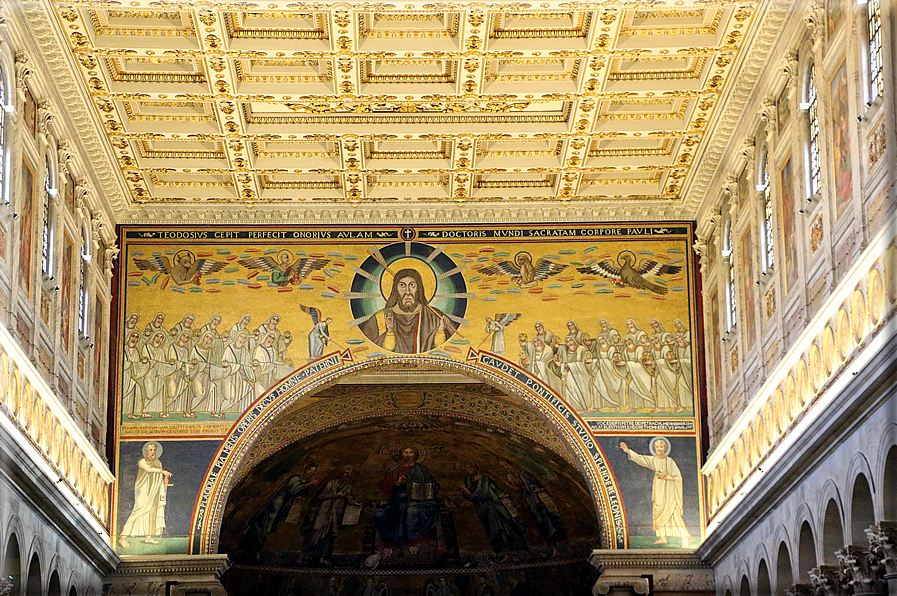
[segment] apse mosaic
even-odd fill
[[[695,315],[691,225],[665,223],[661,227],[648,224],[436,227],[122,228],[119,272],[117,381],[118,469],[137,471],[133,486],[119,483],[116,504],[117,549],[122,555],[189,550],[186,530],[148,519],[175,509],[196,528],[221,467],[246,429],[261,423],[276,393],[295,392],[320,375],[394,362],[454,363],[532,388],[534,405],[545,404],[581,447],[581,465],[609,547],[693,547],[701,542],[703,509],[698,477],[700,344]],[[183,451],[203,485],[169,485],[169,457],[146,452],[151,441],[165,449],[184,444],[220,445],[217,455],[207,449]],[[356,538],[381,547],[352,551],[356,557],[381,552],[390,534],[370,519]],[[661,478],[647,492],[623,489],[640,476]],[[357,475],[370,461],[335,462],[328,474],[347,464]],[[368,514],[390,496],[371,494],[364,499]],[[455,457],[453,489],[464,483],[465,473]],[[498,552],[486,537],[469,552]],[[594,506],[585,508],[582,519],[596,519]],[[490,460],[488,478],[503,473]],[[177,534],[177,545],[158,546]],[[302,498],[313,499],[319,483]],[[463,503],[461,492],[451,500]]]

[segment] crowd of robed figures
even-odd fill
[[[593,335],[585,332],[572,320],[567,322],[567,335],[561,338],[539,322],[535,323],[535,334],[531,339],[525,332],[518,335],[519,352],[518,359],[520,366],[541,380],[557,392],[576,410],[582,412],[617,412],[670,413],[690,411],[693,407],[693,363],[690,337],[687,327],[679,318],[673,322],[674,330],[668,331],[657,318],[650,321],[650,333],[644,330],[630,317],[623,333],[612,327],[606,319],[600,319],[600,330]],[[499,344],[502,353],[505,348],[503,335]],[[493,330],[493,352],[497,339]]]
[[[285,354],[293,339],[292,332],[279,330],[280,316],[271,313],[261,325],[253,328],[251,316],[246,313],[230,327],[222,326],[222,317],[214,314],[205,325],[197,326],[195,314],[186,314],[175,324],[167,329],[164,313],[158,313],[141,329],[138,314],[131,314],[125,322],[121,372],[123,414],[130,420],[158,418],[167,419],[175,415],[185,418],[197,418],[197,412],[209,412],[212,418],[224,418],[225,413],[239,413],[295,367]]]

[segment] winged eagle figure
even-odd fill
[[[550,277],[558,274],[565,269],[568,265],[558,263],[545,258],[539,258],[534,264],[531,256],[528,252],[522,251],[516,254],[513,261],[501,261],[493,265],[480,268],[479,272],[483,275],[509,275],[514,283],[521,288],[531,288]]]
[[[512,323],[517,320],[521,317],[521,313],[496,313],[494,320],[503,328],[507,327]]]
[[[155,256],[147,259],[133,259],[138,269],[146,271],[156,271],[170,276],[171,280],[178,285],[194,284],[198,285],[202,276],[216,272],[224,268],[228,263],[204,258],[197,259],[191,251],[183,250],[175,253],[173,265],[166,255]]]
[[[271,281],[278,286],[294,285],[298,284],[313,271],[322,269],[331,262],[327,259],[301,257],[293,260],[293,254],[289,251],[284,250],[277,254],[277,260],[269,256],[241,259],[236,262],[247,268],[272,272]]]
[[[617,255],[617,265],[608,259],[582,267],[576,267],[580,273],[591,274],[597,274],[610,280],[617,287],[632,287],[637,289],[646,290],[662,295],[667,294],[669,290],[664,286],[653,283],[646,278],[678,273],[682,270],[680,266],[662,264],[650,259],[641,259],[635,266],[636,256],[630,251],[623,251]]]

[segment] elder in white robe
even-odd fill
[[[545,342],[538,336],[533,339],[533,350],[531,358],[532,371],[534,375],[557,392],[562,395],[563,387],[560,377],[551,370],[551,365],[553,364],[554,352],[552,348],[544,343]]]
[[[240,331],[235,336],[233,340],[226,345],[223,357],[223,365],[226,375],[220,385],[222,400],[218,410],[239,413],[248,408],[254,398],[253,387],[255,380],[255,370],[252,365],[252,355],[247,347],[249,334],[245,331]]]
[[[565,399],[576,411],[583,412],[589,409],[591,400],[590,391],[591,379],[585,362],[588,352],[586,348],[578,343],[573,335],[568,335],[565,339],[565,345],[558,348],[558,353],[563,382],[563,395]]]
[[[652,491],[653,519],[653,527],[658,538],[654,544],[666,544],[671,536],[682,538],[682,546],[687,547],[689,535],[682,516],[683,510],[683,485],[681,473],[674,460],[667,456],[670,444],[665,437],[655,437],[650,444],[655,456],[651,457],[639,454],[629,449],[625,442],[620,442],[620,447],[627,455],[629,460],[654,472]]]
[[[123,353],[122,366],[122,398],[123,408],[127,413],[127,417],[133,420],[140,419],[146,398],[146,394],[143,381],[149,369],[149,362],[142,358],[138,344],[141,336],[140,331],[132,331],[128,334]]]
[[[163,469],[161,461],[157,457],[157,453],[161,453],[161,448],[157,442],[149,442],[143,446],[144,457],[138,461],[138,470],[134,488],[135,500],[133,509],[122,530],[119,540],[119,545],[123,548],[130,548],[127,536],[145,536],[144,543],[155,544],[159,542],[152,537],[162,534],[165,527],[165,513],[167,482],[173,473]]]
[[[619,408],[625,403],[626,374],[620,375],[614,370],[613,354],[619,354],[613,346],[609,344],[606,336],[598,336],[596,343],[597,348],[595,358],[593,362],[593,375],[590,389],[591,393],[591,411],[599,411],[603,408]]]
[[[275,368],[277,363],[276,337],[272,332],[264,336],[262,341],[255,349],[253,355],[253,364],[257,365],[254,385],[256,398],[260,396],[264,393],[273,385]]]
[[[141,417],[146,418],[152,417],[151,412],[162,412],[164,408],[165,394],[165,379],[174,369],[174,364],[168,362],[166,341],[167,337],[164,332],[158,331],[152,337],[143,347],[141,351],[141,356],[148,364],[148,370],[144,378],[145,397],[141,412]]]

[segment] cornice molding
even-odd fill
[[[75,152],[79,155],[79,171],[90,180],[90,186],[101,192],[103,200],[92,201],[92,211],[103,211],[106,220],[115,221],[127,208],[117,170],[110,165],[116,163],[91,106],[91,100],[80,80],[73,56],[64,42],[60,41],[52,24],[55,17],[48,2],[37,0],[19,0],[11,4],[11,10],[18,12],[20,18],[11,19],[13,33],[27,48],[30,76],[35,78],[35,72],[47,73],[51,81],[43,86],[50,99],[50,103],[56,110],[65,109],[68,118],[54,118],[54,123],[69,141],[76,142]]]
[[[727,161],[741,158],[740,140],[747,135],[747,130],[758,109],[749,107],[760,104],[767,94],[765,82],[780,75],[780,70],[768,68],[773,49],[792,37],[798,26],[804,24],[792,18],[800,4],[786,0],[774,0],[757,8],[761,13],[756,16],[755,26],[739,56],[739,63],[732,74],[732,83],[718,100],[724,103],[724,109],[715,112],[707,133],[711,140],[705,144],[695,158],[696,167],[690,171],[685,181],[684,209],[695,218],[701,213],[701,221],[709,216],[708,210],[701,208],[714,199],[710,190],[718,187],[718,180],[728,172]]]
[[[117,222],[123,224],[245,224],[257,225],[272,224],[376,224],[380,225],[449,224],[465,221],[489,223],[513,221],[524,222],[645,221],[690,219],[680,206],[658,205],[571,205],[559,202],[555,204],[525,203],[500,207],[472,205],[420,204],[404,207],[400,205],[377,207],[362,205],[331,206],[288,208],[274,206],[235,208],[213,208],[208,205],[188,208],[144,208],[123,214]]]
[[[664,549],[637,549],[623,550],[597,549],[592,552],[589,559],[591,564],[607,569],[644,569],[648,568],[657,569],[711,569],[710,565],[705,562],[693,551],[672,551]]]
[[[121,581],[125,577],[143,580],[147,578],[161,575],[170,576],[209,574],[219,577],[231,566],[227,554],[219,555],[173,555],[133,556],[123,559],[116,570],[107,575],[107,580]]]

